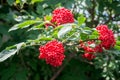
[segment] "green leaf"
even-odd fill
[[[7,0],[8,4],[12,6],[15,0]]]
[[[17,47],[13,49],[9,49],[11,48],[9,46],[9,48],[7,48],[1,52],[0,53],[0,62],[2,62],[13,55],[14,55],[17,51],[18,53],[21,48],[25,43],[23,42],[15,45]],[[12,48],[15,46],[13,46],[11,47]]]
[[[78,22],[79,27],[80,26],[85,22],[86,18],[82,15],[81,15],[77,18]]]
[[[22,46],[26,45],[24,44],[26,43],[22,42],[18,44],[16,44],[17,49],[17,53],[18,53]]]
[[[81,32],[80,37],[82,40],[87,40],[88,39],[88,35],[86,34],[82,33]]]
[[[44,1],[45,0],[32,0],[31,3],[32,4]]]
[[[45,20],[50,21],[52,18],[52,16],[50,15],[46,15],[45,18]]]
[[[82,33],[87,34],[91,34],[93,32],[90,30],[83,30]]]
[[[24,6],[24,4],[28,1],[26,0],[16,0],[16,5],[19,4],[20,4],[20,5],[21,10]]]
[[[115,44],[115,49],[120,50],[120,46],[116,45]]]
[[[40,77],[38,72],[36,75],[35,73],[34,80],[40,80]]]
[[[9,67],[5,69],[1,70],[1,75],[0,73],[1,77],[0,80],[11,80],[11,79],[14,75],[16,73],[17,67],[16,69],[16,64],[12,63],[11,62],[11,66],[10,64]]]
[[[94,30],[90,36],[89,34],[89,39],[97,39],[99,35],[98,31]]]
[[[55,27],[54,30],[55,31],[57,31],[63,27],[63,26],[60,25],[60,26]]]
[[[74,59],[73,58],[65,68],[62,73],[58,79],[58,80],[93,80],[91,79],[90,78],[89,76],[89,79],[88,78],[86,74],[85,76],[85,72],[91,71],[89,70],[93,68],[88,67],[88,65],[86,65],[86,64]],[[74,69],[74,70],[73,71],[73,69]],[[96,78],[96,80],[97,80],[97,79]]]
[[[92,34],[95,35],[99,35],[98,31],[94,30]]]
[[[0,62],[2,62],[8,58],[13,55],[17,52],[17,49],[13,49],[9,50],[4,50],[1,52],[0,53]]]
[[[8,36],[8,31],[5,25],[0,25],[0,34],[7,34]]]
[[[38,40],[43,41],[49,41],[53,39],[54,38],[48,37],[42,37]]]
[[[33,24],[37,23],[41,23],[41,21],[37,20],[28,20],[26,21],[25,21],[21,23],[14,25],[11,29],[10,27],[9,32],[14,30],[21,29],[28,27]]]
[[[89,35],[89,39],[97,39],[97,36],[95,35]]]
[[[18,0],[16,0],[15,4],[16,3],[17,4],[21,2]]]
[[[2,37],[0,35],[0,46],[1,48],[2,41]]]
[[[20,71],[15,74],[15,79],[18,80],[26,80],[27,76],[27,72],[29,72],[25,69],[24,69]]]
[[[120,45],[120,41],[116,41],[116,45]]]
[[[85,27],[82,29],[87,30],[93,30],[89,27]]]
[[[44,23],[40,23],[39,25],[36,25],[27,30],[27,31],[36,30],[45,29],[44,25],[43,27]]]
[[[65,34],[72,30],[72,24],[64,24],[63,26],[58,33],[58,38],[62,38]]]
[[[110,49],[112,50],[104,50],[108,53],[112,53],[116,55],[120,55],[120,50],[112,49],[114,50]],[[119,47],[120,47],[120,46],[119,45]]]

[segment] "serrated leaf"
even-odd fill
[[[41,21],[33,20],[28,20],[26,21],[25,21],[21,23],[14,25],[11,29],[10,27],[9,32],[15,30],[24,28],[28,27],[33,24],[37,23],[41,23]]]
[[[12,49],[11,50],[9,46],[9,48],[7,48],[1,52],[0,53],[0,62],[2,62],[13,55],[14,55],[17,51],[18,53],[21,48],[25,43],[21,42],[23,43],[16,44],[16,45],[11,47],[12,48],[16,46],[16,48]]]
[[[62,38],[65,34],[72,30],[72,25],[70,24],[64,24],[63,26],[58,33],[58,38]]]

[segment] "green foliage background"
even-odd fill
[[[30,20],[33,20],[30,25],[37,26],[33,24],[32,23],[37,23],[33,21],[42,20],[45,15],[49,15],[55,8],[60,7],[65,7],[71,10],[74,14],[76,20],[78,19],[80,25],[85,21],[85,25],[90,27],[93,28],[97,26],[99,24],[108,24],[111,29],[113,29],[116,34],[120,33],[119,32],[120,22],[120,0],[0,0],[0,51],[1,51],[7,47],[28,40],[36,39],[37,37],[40,33],[38,30],[34,31],[25,32],[29,29],[28,28],[24,28],[22,29],[23,24],[20,29],[10,32],[7,31],[14,25],[18,23],[23,22]],[[0,80],[50,80],[51,77],[56,73],[59,68],[54,68],[48,65],[43,61],[38,59],[39,51],[38,52],[39,45],[34,45],[36,46],[30,46],[19,51],[19,54],[16,54],[3,62],[0,63]],[[93,62],[82,61],[78,59],[72,59],[63,70],[56,80],[120,80],[120,59],[120,52],[115,52],[114,50],[109,52],[113,53],[111,52],[116,53],[110,56],[115,56],[109,61],[104,60],[100,59],[97,59],[97,62],[93,60],[94,64],[89,64]],[[119,35],[118,37],[118,41],[116,47],[116,48],[120,50]],[[110,64],[106,66],[107,62],[108,63]],[[86,19],[83,19],[85,15]],[[28,23],[26,22],[25,26]],[[98,68],[95,66],[98,65]],[[83,14],[82,16],[80,15]]]

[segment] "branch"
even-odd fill
[[[65,64],[62,65],[58,71],[54,74],[50,80],[55,80],[60,74],[66,66],[67,64],[74,56],[72,53],[71,55],[69,55],[67,60]]]
[[[93,4],[92,8],[89,8],[88,10],[91,15],[91,19],[92,27],[93,27],[97,26],[95,24],[96,21],[94,20],[95,16],[95,10],[96,4],[95,0],[91,0],[92,6]]]
[[[89,41],[95,41],[100,39],[89,39],[87,40],[81,41],[80,43],[86,42]]]

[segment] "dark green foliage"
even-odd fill
[[[88,28],[90,27],[95,28],[98,24],[103,24],[105,23],[111,26],[108,26],[115,31],[114,32],[118,34],[120,25],[118,25],[118,21],[120,21],[120,0],[0,0],[0,58],[3,53],[5,56],[4,60],[6,61],[0,63],[0,80],[50,80],[50,79],[57,71],[61,67],[55,68],[54,68],[46,64],[44,60],[40,60],[38,59],[39,53],[39,46],[46,43],[46,42],[54,39],[55,38],[61,40],[63,40],[69,44],[66,45],[70,45],[69,41],[73,41],[73,43],[78,40],[80,39],[85,40],[90,39],[94,39],[98,38],[98,34],[94,29]],[[57,80],[120,80],[120,50],[120,37],[118,37],[116,42],[115,49],[106,51],[107,55],[99,55],[101,56],[92,61],[82,60],[84,61],[78,60],[82,57],[79,57],[79,59],[75,59],[73,58],[66,66],[61,73],[56,79]],[[50,13],[57,7],[65,7],[72,10],[73,13],[76,20],[75,23],[78,23],[78,27],[76,24],[69,24],[56,28],[53,30],[50,29],[54,27],[51,27],[46,30],[44,30],[44,24],[43,20],[44,16],[48,15],[47,20],[51,20],[51,16]],[[15,51],[14,56],[10,54],[9,53],[11,49]],[[74,46],[70,46],[72,52],[73,50],[74,52]],[[21,45],[20,45],[21,42],[26,42]],[[6,59],[6,54],[9,54],[9,57],[8,55]],[[76,36],[76,39],[71,37]],[[6,52],[1,52],[5,49]],[[67,55],[71,52],[69,51],[68,51]],[[46,38],[47,35],[52,35],[47,37]],[[17,53],[15,53],[18,52],[19,50],[19,54]],[[65,30],[67,31],[62,31]],[[11,31],[13,32],[8,32]],[[69,38],[67,37],[70,36]],[[107,72],[106,70],[107,67]]]
[[[78,60],[71,60],[61,74],[57,80],[84,80],[82,79],[87,80],[94,80],[92,79],[96,80],[100,79],[100,74],[99,74],[101,71],[97,69],[94,68],[94,66],[87,63],[82,62]]]

